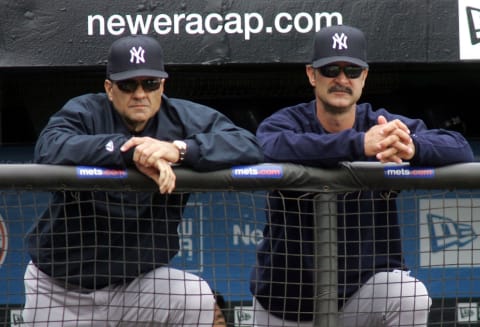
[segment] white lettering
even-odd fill
[[[181,230],[180,232],[182,236],[193,236],[193,220],[191,219],[183,219],[181,223]]]
[[[245,35],[244,33],[245,40],[250,40],[250,36],[253,32],[253,34],[260,33],[261,30],[262,32],[263,26],[263,19],[261,15],[257,13],[246,13],[245,16]],[[254,22],[253,26],[252,24],[252,19]]]
[[[240,225],[234,225],[233,228],[233,243],[234,245],[238,245],[240,244],[240,240],[242,241],[243,245],[248,245],[252,244],[254,245],[258,244],[261,240],[263,236],[263,235],[262,231],[258,229],[254,229],[250,231],[251,227],[250,224],[246,224],[245,226],[244,224],[244,230],[242,231]]]
[[[312,16],[308,13],[303,12],[296,15],[294,21],[294,25],[296,30],[300,33],[306,33],[310,32],[313,28],[314,23],[313,20]],[[302,27],[302,21],[305,21],[306,23],[305,27]]]
[[[211,34],[217,34],[221,32],[222,31],[222,27],[221,23],[223,20],[222,15],[215,13],[206,16],[205,23],[205,31]],[[213,23],[212,22],[214,19],[216,22],[216,27],[213,27]]]
[[[161,35],[165,35],[170,33],[172,29],[172,21],[169,15],[161,14],[156,16],[153,22],[154,30],[157,34]]]
[[[179,251],[177,255],[180,257],[185,256],[187,257],[187,260],[193,260],[193,240],[190,238],[181,238],[180,243],[180,247]]]
[[[115,35],[120,35],[124,33],[125,29],[125,19],[120,15],[112,15],[107,21],[107,29],[110,34]]]
[[[128,14],[124,15],[116,14],[106,17],[96,13],[87,17],[87,35],[103,35],[107,33],[111,35],[132,34],[147,34],[154,32],[160,35],[175,34],[202,35],[207,33],[212,35],[222,33],[243,35],[245,40],[249,40],[255,35],[263,32],[270,34],[275,32],[283,34],[294,32],[301,33],[307,33],[313,30],[318,31],[323,27],[335,24],[342,24],[343,20],[341,14],[337,12],[324,12],[312,14],[307,12],[301,12],[294,15],[286,12],[281,12],[273,16],[272,26],[266,25],[264,17],[260,13],[254,12],[240,13],[230,12],[225,14],[215,13],[200,14],[196,13],[178,13],[170,15],[162,13],[157,15],[150,14],[143,16],[141,14],[133,15]]]
[[[199,34],[204,34],[205,32],[203,28],[203,21],[201,15],[197,14],[189,14],[186,18],[187,25],[186,23],[185,28],[185,29],[187,33],[192,35]]]
[[[327,13],[323,12],[324,13],[316,13],[315,16],[315,31],[319,31],[322,27],[334,25],[334,18],[335,20],[335,25],[342,25],[343,23],[343,18],[341,14],[342,13],[335,12],[331,13]]]
[[[135,20],[134,22],[131,15],[126,15],[126,18],[129,29],[133,35],[134,34],[149,34],[148,33],[150,29],[150,25],[152,20],[152,15],[147,15],[146,21],[143,20],[143,16],[137,15]],[[139,29],[140,29],[140,33],[139,33]]]
[[[243,33],[242,24],[242,19],[240,15],[236,13],[230,13],[225,16],[225,18],[224,31],[228,34],[241,34]]]
[[[89,15],[87,21],[87,25],[88,29],[87,31],[88,35],[93,35],[94,33],[94,29],[95,21],[99,22],[98,23],[98,34],[101,35],[105,35],[105,20],[103,16],[101,15]]]
[[[186,20],[186,14],[175,14],[174,17],[174,34],[180,34],[180,26],[182,21]]]
[[[281,33],[289,33],[292,29],[292,25],[290,24],[288,24],[284,27],[282,27],[281,20],[286,20],[287,22],[291,22],[292,20],[292,16],[288,13],[279,13],[275,18],[274,22],[274,26],[277,31]]]

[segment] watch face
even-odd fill
[[[185,142],[184,141],[176,140],[172,142],[177,148],[179,152],[179,157],[178,162],[182,162],[185,158],[186,150],[187,150],[187,146]]]
[[[185,142],[184,141],[176,140],[172,142],[174,143],[173,144],[178,148],[181,150],[186,150],[187,146]]]

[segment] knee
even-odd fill
[[[386,272],[375,275],[374,282],[375,287],[374,294],[377,299],[386,299],[392,306],[408,310],[430,310],[431,302],[426,286],[419,280],[411,276],[406,272],[394,271],[396,272]]]
[[[171,318],[173,322],[185,325],[211,325],[217,320],[221,320],[223,317],[220,310],[215,306],[215,297],[207,282],[201,278],[196,276],[189,276],[183,281],[175,282],[176,286],[170,290],[168,296],[170,303],[170,313],[175,316]]]
[[[216,300],[215,302],[215,297],[211,289],[207,283],[204,280],[200,279],[195,284],[195,286],[189,286],[192,288],[187,288],[187,301],[184,302],[187,310],[212,310],[215,306]]]
[[[181,278],[170,278],[169,283],[168,296],[174,308],[189,310],[204,310],[208,309],[213,310],[215,302],[215,297],[207,282],[200,277],[189,273],[183,272]],[[164,283],[161,282],[159,287],[165,287]]]
[[[431,299],[429,295],[426,286],[421,282],[415,279],[414,287],[410,288],[411,292],[402,296],[401,295],[403,307],[407,307],[412,308],[416,311],[429,311],[432,303]]]
[[[419,311],[429,311],[432,302],[427,289],[425,285],[419,280],[410,276],[407,280],[402,280],[400,288],[396,287],[394,293],[397,293],[399,304],[400,309]]]

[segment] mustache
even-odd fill
[[[328,90],[328,93],[339,92],[343,92],[347,93],[351,95],[353,93],[351,89],[350,88],[345,86],[336,85],[332,87]]]

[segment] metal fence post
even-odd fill
[[[315,278],[314,317],[313,321],[315,326],[333,327],[337,326],[338,310],[338,299],[337,252],[337,194],[327,192],[317,194],[314,198],[314,223],[314,248]]]

